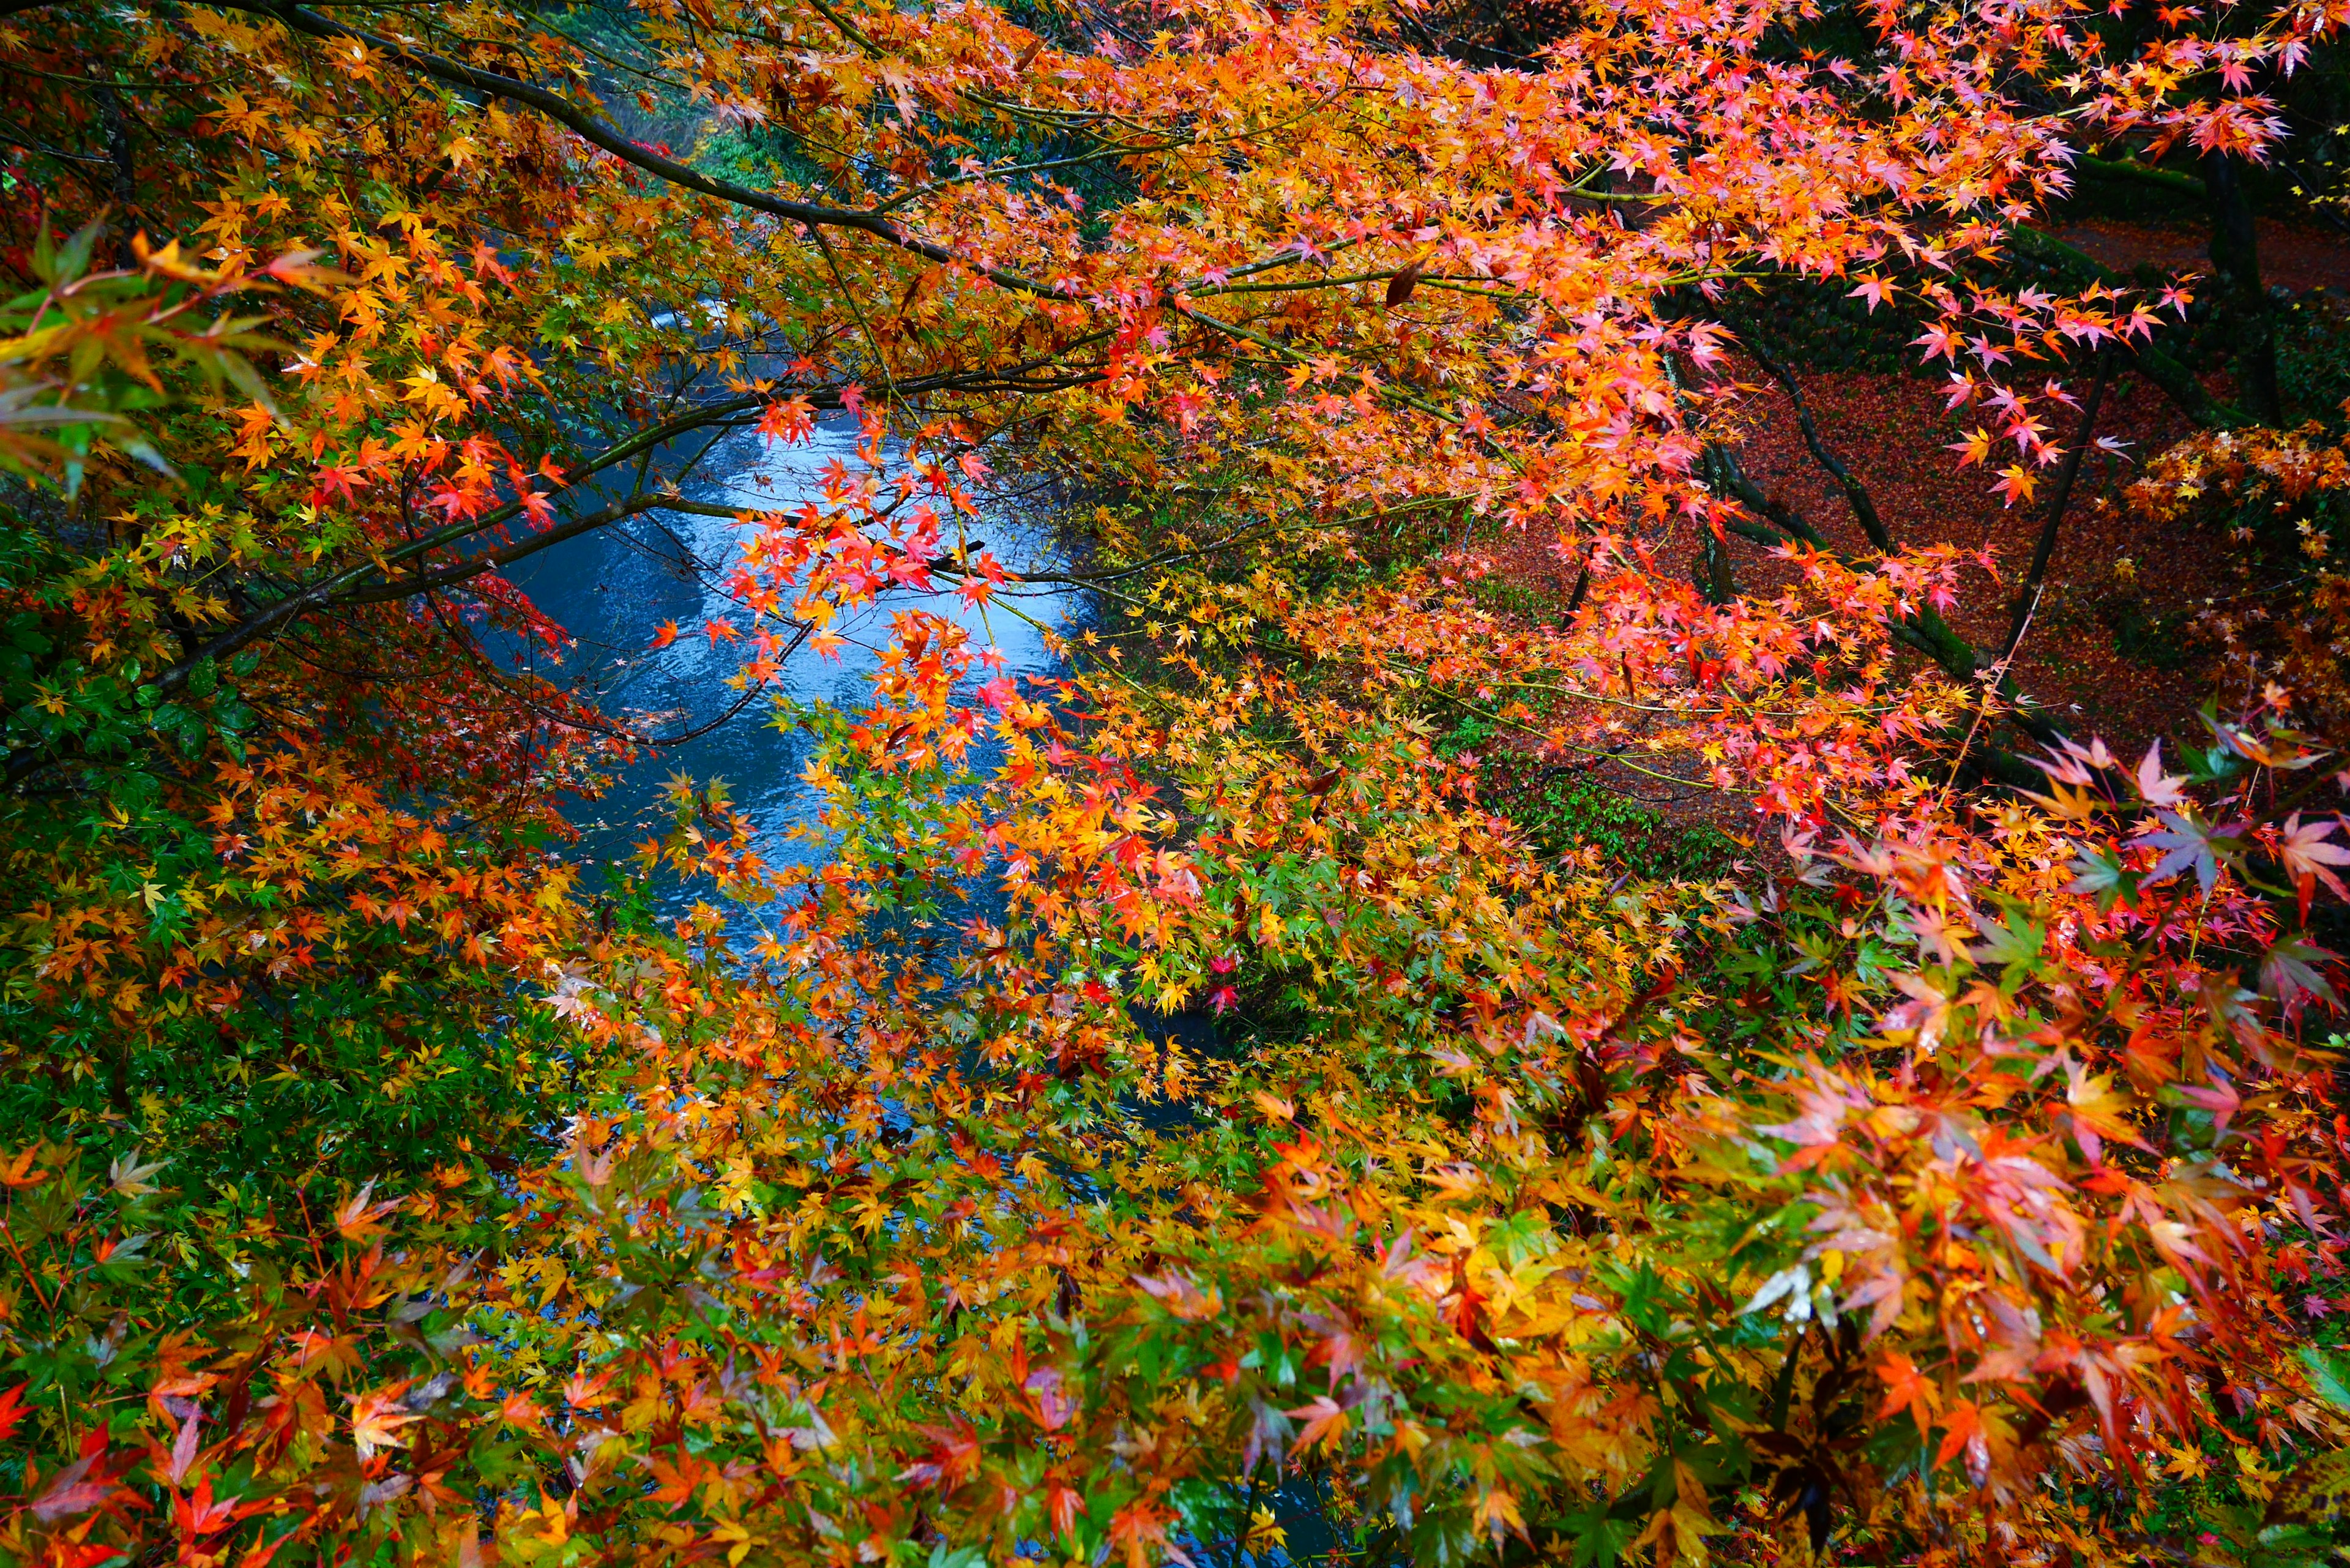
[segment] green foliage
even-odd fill
[[[1738,852],[1737,843],[1710,823],[1675,823],[1653,805],[1596,780],[1586,772],[1551,768],[1524,769],[1522,758],[1485,752],[1498,734],[1494,723],[1481,714],[1471,712],[1437,743],[1438,754],[1451,759],[1477,753],[1486,762],[1482,783],[1485,801],[1521,827],[1545,855],[1555,857],[1584,850],[1596,851],[1606,864],[1643,880],[1702,879],[1721,874]]]
[[[1511,576],[1494,575],[1478,578],[1470,585],[1470,594],[1476,602],[1493,610],[1534,623],[1548,623],[1557,621],[1563,615],[1566,596],[1548,584],[1530,582]]]
[[[2339,431],[2350,418],[2350,296],[2336,287],[2305,293],[2280,311],[2277,337],[2279,388],[2288,410]]]
[[[2195,656],[2186,639],[2191,617],[2184,609],[2155,613],[2137,594],[2110,596],[2097,606],[2098,618],[2113,635],[2115,648],[2122,656],[2156,670],[2173,671],[2186,668]]]
[[[1864,299],[1850,296],[1850,285],[1833,279],[1824,282],[1788,277],[1773,280],[1768,291],[1741,302],[1731,319],[1759,337],[1774,356],[1820,370],[1863,370],[1880,373],[1923,373],[1910,343],[1919,330],[1918,317],[1894,302],[1871,311]]]

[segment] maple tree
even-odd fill
[[[2350,1374],[2330,1348],[2343,1243],[2326,903],[2343,897],[2341,579],[2317,572],[2297,627],[2226,625],[2228,691],[2190,755],[2115,757],[2012,681],[2111,386],[2141,374],[2205,415],[2213,400],[2161,346],[2193,290],[2021,276],[2091,141],[2262,161],[2281,133],[2263,86],[2312,67],[2350,14],[2324,0],[2200,14],[2019,0],[1947,7],[1665,0],[1478,16],[1345,1],[1055,9],[647,0],[626,12],[476,5],[98,7],[5,4],[0,28],[12,95],[0,432],[7,945],[0,990],[0,1554],[71,1568],[286,1560],[1274,1562],[1300,1495],[1350,1559],[2302,1561],[2325,1555],[2349,1471]],[[597,693],[513,569],[570,540],[671,514],[732,524],[720,615],[643,639],[705,638],[746,705],[877,607],[892,610],[861,702],[782,704],[814,741],[821,862],[785,866],[718,781],[680,779],[633,874],[598,882],[567,857],[583,808],[660,737]],[[1820,288],[1889,317],[1972,428],[1954,452],[2041,523],[2011,581],[1877,502],[1816,422],[1761,306]],[[1779,842],[1722,878],[1659,877],[1536,839],[1492,805],[1495,770],[1607,766],[1735,793]],[[2218,508],[2322,564],[2346,479],[2337,439],[2320,428],[2209,431],[2155,461],[2121,504],[2174,523]],[[856,438],[804,504],[743,508],[685,493],[720,435],[806,442],[825,419]],[[1083,587],[1104,612],[1037,678],[913,595],[1018,617],[1022,580]],[[1006,474],[1049,476],[1089,544],[1082,568],[1030,572],[975,538]],[[1845,510],[1814,518],[1749,478],[1739,455],[1761,386],[1783,389]],[[1545,618],[1483,607],[1478,530],[1550,539],[1574,588]],[[1968,593],[2001,600],[1990,639],[1958,630]],[[1466,715],[1486,754],[1439,742]]]

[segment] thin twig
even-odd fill
[[[2063,461],[2030,566],[2012,605],[2010,628],[2002,645],[2002,666],[2011,659],[2040,600],[2062,520],[2085,453],[2093,435],[2094,425],[2111,371],[2114,353],[2109,346],[2098,354],[2095,377],[2072,442]]]

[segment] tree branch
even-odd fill
[[[1746,474],[1729,448],[1718,444],[1710,449],[1722,480],[1733,496],[1751,510],[1775,524],[1788,535],[1823,551],[1830,548],[1828,543],[1799,511],[1771,498]]]
[[[385,603],[454,586],[515,563],[557,545],[647,511],[664,510],[719,511],[687,504],[671,495],[657,492],[632,497],[588,515],[537,531],[515,543],[437,570],[390,580],[379,586],[330,595],[320,606],[360,606]],[[726,516],[760,508],[723,508]]]
[[[2199,427],[2226,428],[2246,422],[2244,414],[2233,406],[2214,401],[2187,366],[2150,343],[2126,346],[2134,369]],[[2104,284],[2126,287],[2128,283],[2077,247],[2041,231],[2020,224],[2012,229],[2012,237],[2021,249],[2037,252],[2046,260],[2061,262]]]
[[[323,16],[302,6],[265,0],[213,0],[221,6],[274,19],[295,30],[325,40],[353,40],[405,60],[433,78],[473,92],[522,104],[563,125],[606,151],[671,183],[810,227],[831,227],[862,232],[938,264],[964,266],[1004,289],[1039,298],[1062,298],[1044,285],[1007,270],[965,261],[945,247],[911,234],[875,213],[792,201],[702,173],[685,163],[638,145],[561,96],[506,76],[434,55],[415,46]]]
[[[1981,651],[1953,628],[1931,606],[1922,605],[1912,615],[1888,627],[1893,639],[1929,658],[1951,678],[1961,682],[1973,682],[1985,664]],[[1733,454],[1719,443],[1707,448],[1707,456],[1720,483],[1742,504],[1778,525],[1790,537],[1823,552],[1843,557],[1797,510],[1769,498],[1741,468]],[[2003,672],[1996,690],[2011,702],[2017,724],[2035,739],[2048,744],[2062,737],[2061,730],[2028,704],[2026,697]],[[1992,748],[1991,768],[2005,783],[2032,784],[2037,778],[2021,760]],[[1728,529],[1769,548],[1788,542],[1765,526],[1732,522]]]
[[[2095,374],[2070,449],[2064,458],[2028,571],[2012,604],[2010,628],[2003,642],[1999,662],[2003,666],[2012,659],[2042,597],[2045,574],[2052,557],[2060,525],[2088,444],[2111,370],[2114,350],[2109,347],[2098,354]]]
[[[2160,187],[2182,194],[2201,198],[2207,193],[2204,181],[2194,176],[2127,160],[2109,160],[2085,155],[2074,158],[2073,168],[2093,177],[2111,181],[2129,181]]]
[[[1825,445],[1799,386],[1790,370],[1762,349],[1754,335],[1741,339],[1749,355],[1786,390],[1794,406],[1804,439],[1814,458],[1839,484],[1862,528],[1877,550],[1889,554],[1896,547],[1866,488]]]

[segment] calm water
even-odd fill
[[[702,783],[723,778],[734,803],[760,825],[762,855],[777,867],[820,861],[822,846],[787,836],[791,828],[816,821],[822,805],[800,778],[812,742],[806,734],[775,725],[775,696],[848,707],[863,702],[891,614],[919,607],[965,626],[977,647],[995,647],[1012,676],[1057,672],[1061,666],[1031,620],[1068,629],[1083,618],[1085,604],[1075,591],[1046,587],[1007,590],[983,613],[951,592],[924,595],[900,590],[832,628],[849,642],[830,659],[804,648],[791,656],[768,691],[742,705],[742,693],[724,681],[738,665],[741,644],[711,645],[698,631],[705,618],[749,621],[723,593],[723,578],[739,556],[736,527],[727,519],[656,514],[564,544],[520,565],[515,581],[577,639],[562,672],[603,692],[608,711],[656,714],[639,727],[659,737],[692,737],[645,748],[602,800],[587,805],[580,854],[599,862],[621,858],[657,829],[663,782],[681,772]],[[680,488],[690,500],[749,508],[795,508],[816,495],[816,474],[836,459],[858,470],[856,423],[840,418],[819,424],[812,441],[786,446],[746,431],[723,439]],[[1043,525],[989,514],[968,530],[1014,572],[1066,570],[1060,545]],[[648,649],[656,628],[674,619],[682,634],[666,649]]]

